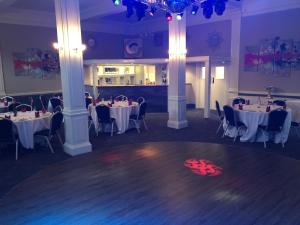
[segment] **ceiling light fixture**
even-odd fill
[[[183,13],[178,13],[176,17],[177,20],[181,20],[183,16]]]
[[[112,0],[114,5],[118,6],[119,5],[121,4],[121,0]]]
[[[199,6],[195,5],[193,5],[192,8],[191,13],[192,15],[196,15],[199,9]]]
[[[152,17],[158,9],[169,13],[173,13],[178,15],[183,13],[188,7],[191,7],[191,14],[196,15],[200,6],[203,10],[203,16],[208,19],[212,17],[214,11],[217,16],[223,15],[226,8],[226,4],[229,0],[113,0],[114,4],[119,5],[122,1],[122,5],[127,7],[127,11],[126,16],[129,17],[133,15],[135,10],[138,20],[141,20],[148,12]],[[240,2],[240,0],[231,0],[232,1],[236,1]]]
[[[166,17],[167,21],[172,21],[172,17],[171,13],[167,12],[166,13]]]

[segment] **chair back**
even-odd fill
[[[86,109],[88,109],[88,107],[91,103],[92,105],[92,98],[88,97],[86,97],[85,100],[86,105]]]
[[[53,113],[60,112],[64,111],[63,110],[61,106],[59,104],[53,111]]]
[[[137,101],[139,105],[143,102],[145,102],[145,98],[143,97],[138,97]]]
[[[61,100],[55,97],[54,97],[50,99],[50,103],[51,103],[53,109],[54,109],[58,106],[62,106],[62,104]]]
[[[139,107],[138,119],[137,117],[138,121],[139,120],[144,118],[146,113],[147,105],[147,103],[146,102],[142,102]]]
[[[230,126],[236,126],[236,122],[234,110],[231,106],[227,105],[225,105],[224,107],[223,105],[224,115],[225,113],[225,118],[227,122]]]
[[[239,103],[244,104],[246,103],[244,102],[246,102],[244,98],[242,98],[238,97],[238,98],[233,99],[232,105],[241,104]]]
[[[44,106],[47,106],[47,102],[44,96],[40,95],[39,98],[39,99],[42,109],[46,110],[48,108]]]
[[[6,102],[11,102],[15,99],[13,97],[9,96],[5,96],[0,99],[2,99],[8,101]]]
[[[268,123],[267,128],[268,131],[279,132],[282,130],[287,114],[287,112],[286,110],[278,109],[276,110],[274,110],[269,113]]]
[[[110,108],[108,106],[104,105],[99,105],[94,109],[96,109],[97,117],[98,117],[98,121],[101,123],[110,123],[111,121],[110,112]]]
[[[284,106],[286,106],[286,102],[283,100],[274,100],[273,103],[274,104],[278,106],[286,107]]]
[[[13,127],[13,123],[12,121],[8,119],[0,118],[0,142],[11,142],[15,141],[15,133]]]
[[[21,111],[25,109],[27,111],[32,111],[32,109],[31,105],[23,104],[21,104],[17,106],[14,108],[18,111]]]
[[[21,105],[21,103],[17,102],[15,103],[13,103],[8,106],[8,111],[13,112],[17,106]]]
[[[220,106],[218,101],[215,101],[216,107],[217,112],[220,119],[222,116],[222,112],[221,114]]]
[[[50,134],[54,134],[56,131],[60,129],[63,121],[63,116],[62,112],[57,112],[53,114],[51,118],[50,129]]]
[[[115,100],[120,101],[126,101],[129,99],[124,95],[120,95],[116,97],[115,96]]]

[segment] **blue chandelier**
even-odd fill
[[[223,15],[226,8],[226,4],[229,0],[112,0],[115,5],[122,5],[127,7],[126,17],[131,17],[135,13],[137,17],[138,21],[139,21],[146,16],[146,14],[153,16],[157,10],[162,10],[166,12],[166,17],[168,20],[172,20],[171,14],[177,14],[177,19],[179,19],[183,16],[183,12],[188,8],[191,8],[191,14],[196,15],[200,7],[202,10],[203,16],[208,19],[212,17],[214,11],[217,16]],[[241,0],[234,0],[239,1]]]

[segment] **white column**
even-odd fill
[[[0,97],[3,96],[7,95],[6,94],[5,92],[4,79],[3,67],[2,63],[1,52],[0,53]]]
[[[55,6],[57,29],[60,61],[62,85],[62,88],[64,100],[64,108],[65,140],[64,148],[65,152],[73,156],[91,151],[91,145],[89,141],[88,124],[88,113],[85,107],[84,94],[85,90],[84,87],[84,77],[81,44],[82,44],[81,35],[80,19],[79,4],[78,0],[55,0]]]
[[[98,85],[98,79],[97,70],[97,66],[95,65],[92,66],[93,83],[93,92],[94,98],[95,100],[98,96],[98,87],[97,89]]]
[[[202,67],[200,63],[196,63],[195,78],[195,95],[196,107],[197,109],[201,108],[201,101],[204,96],[205,95],[201,93],[203,92],[204,93],[202,89],[201,88],[202,71]]]
[[[205,91],[204,108],[204,118],[208,118],[210,117],[210,113],[211,105],[210,106],[211,98],[211,62],[209,57],[208,59],[205,63]]]
[[[230,99],[236,97],[238,94],[239,77],[240,61],[240,43],[241,23],[241,15],[242,14],[238,13],[232,17],[231,22],[231,63],[228,69],[228,81],[227,85],[228,89],[228,98],[229,98],[227,102],[230,102]]]
[[[176,20],[176,14],[173,14],[173,20],[169,22],[169,75],[168,98],[168,108],[169,114],[168,127],[178,129],[180,129],[188,126],[188,123],[186,119],[186,103],[185,88],[185,84],[186,50],[186,15],[183,16],[182,20]]]

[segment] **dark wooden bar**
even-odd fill
[[[164,85],[149,85],[135,86],[131,86],[127,85],[129,86],[99,86],[98,88],[99,98],[109,99],[109,98],[118,96],[119,95],[125,95],[130,99],[136,100],[139,97],[144,97],[146,100],[148,104],[148,110],[146,111],[153,112],[167,112],[167,102],[168,90],[168,86]]]

